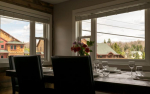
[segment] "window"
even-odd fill
[[[45,61],[44,65],[48,65],[51,64],[50,59],[50,58],[52,54],[51,48],[52,46],[52,42],[51,38],[52,30],[51,25],[52,27],[52,18],[51,14],[49,14],[37,11],[31,9],[27,9],[16,5],[13,5],[6,3],[0,1],[0,8],[1,6],[0,15],[0,46],[2,42],[3,43],[5,48],[7,49],[3,50],[2,49],[4,56],[3,54],[4,58],[2,59],[0,59],[0,63],[3,62],[1,63],[5,62],[4,66],[8,66],[8,59],[9,55],[35,55],[36,53],[36,38],[42,39],[43,40],[44,38],[44,51],[46,51],[42,53],[42,51],[40,54],[44,55],[44,63]],[[43,38],[39,38],[40,36],[39,35],[41,26],[36,28],[36,23],[42,23],[42,25],[44,34],[43,34]],[[16,47],[14,46],[15,44],[16,46]],[[4,38],[5,35],[5,40]],[[36,31],[37,30],[39,31]],[[44,35],[45,34],[45,37]],[[0,49],[1,50],[1,47]],[[14,50],[15,49],[17,50]]]
[[[1,48],[4,48],[4,45],[1,45]]]
[[[102,17],[97,18],[97,55],[107,56],[108,57],[100,58],[96,58],[99,59],[137,59],[145,59],[145,50],[144,52],[145,46],[145,10],[138,10],[140,11],[136,11],[119,14]],[[109,53],[111,52],[113,54],[113,58]],[[135,55],[133,58],[132,54],[135,54]],[[117,56],[119,58],[114,58]],[[136,54],[134,53],[138,53]]]
[[[118,2],[112,0],[112,3],[107,3],[105,7],[105,5],[101,5],[91,6],[89,10],[89,8],[84,8],[80,10],[74,10],[73,13],[73,17],[76,18],[72,20],[74,21],[73,25],[74,33],[73,31],[74,39],[78,39],[82,40],[88,38],[93,41],[95,41],[95,43],[93,47],[91,47],[93,52],[90,54],[91,56],[92,61],[97,60],[101,62],[101,61],[106,60],[110,63],[115,64],[128,64],[128,61],[132,61],[131,60],[136,62],[136,64],[142,65],[146,65],[150,62],[149,55],[150,57],[149,51],[150,46],[148,42],[149,39],[150,41],[150,33],[148,33],[150,29],[149,27],[150,21],[149,17],[150,15],[150,10],[148,6],[146,5],[149,5],[149,2],[143,1],[142,5],[141,2],[142,0],[138,2],[134,2],[126,4],[122,4],[126,2],[122,0]],[[87,35],[84,35],[86,31]]]
[[[36,32],[35,31],[36,45],[36,49],[37,49],[36,53],[37,55],[41,55],[42,56],[40,57],[45,59],[45,54],[46,40],[47,38],[46,33],[47,33],[44,29],[44,23],[42,23],[36,22],[35,26]]]
[[[14,49],[16,50],[16,45],[14,45]]]
[[[20,47],[21,48],[23,48],[22,44]]]
[[[3,58],[3,56],[0,57]]]
[[[13,49],[13,45],[10,46],[11,50]]]

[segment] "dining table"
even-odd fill
[[[139,79],[133,79],[135,78],[131,77],[131,73],[128,71],[122,71],[119,73],[110,73],[108,77],[101,76],[103,75],[101,74],[98,76],[94,76],[94,80],[95,88],[96,91],[105,92],[107,92],[113,94],[150,94],[150,80],[146,79],[141,80]],[[45,72],[43,73],[44,77],[44,82],[49,83],[54,83],[55,81],[53,72]],[[6,70],[6,76],[10,76],[11,78],[11,76],[16,77],[17,75],[16,76],[16,71],[14,70]]]

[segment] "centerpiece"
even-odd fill
[[[75,53],[78,52],[80,56],[89,55],[89,52],[92,52],[92,49],[91,51],[89,47],[93,46],[94,42],[95,41],[87,41],[86,44],[83,43],[79,41],[75,41],[74,43],[73,41],[73,46],[71,47],[71,51],[74,51]]]

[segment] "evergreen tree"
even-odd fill
[[[110,37],[107,42],[107,43],[111,43]]]
[[[106,40],[104,38],[104,43],[106,43]]]
[[[120,48],[118,44],[116,42],[113,47],[113,50],[117,52],[115,53],[121,54]]]

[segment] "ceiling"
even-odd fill
[[[56,4],[61,3],[69,0],[40,0],[46,2],[47,2],[51,4]]]

